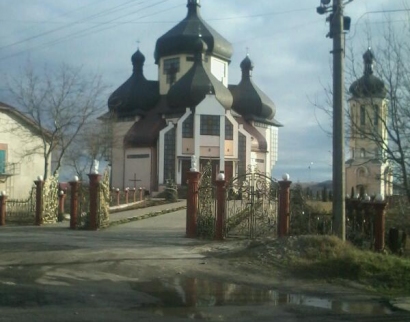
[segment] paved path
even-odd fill
[[[135,220],[139,218],[149,217],[157,215],[164,213],[168,213],[186,208],[186,200],[180,200],[177,202],[144,208],[140,208],[132,210],[126,210],[110,214],[110,222],[112,223],[124,221],[129,220]]]

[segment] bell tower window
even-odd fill
[[[175,83],[176,79],[176,75],[180,70],[180,59],[181,58],[177,57],[176,58],[164,59],[163,72],[163,74],[167,76],[166,77],[167,84],[171,84]]]

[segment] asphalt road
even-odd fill
[[[223,321],[410,321],[410,316],[405,313],[393,311],[376,298],[358,295],[356,291],[348,291],[329,293],[313,289],[305,294],[301,290],[291,288],[282,281],[266,280],[255,271],[244,272],[236,270],[229,260],[207,258],[202,251],[209,245],[214,248],[215,242],[185,239],[185,210],[117,226],[102,231],[72,231],[67,228],[67,223],[38,227],[5,226],[0,228],[0,321],[187,321],[198,320]]]

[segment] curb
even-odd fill
[[[182,206],[180,207],[167,209],[160,211],[150,212],[143,215],[131,217],[114,221],[110,221],[110,223],[105,227],[103,228],[108,228],[114,226],[122,224],[130,223],[131,222],[150,218],[174,212],[181,210],[186,209],[186,206]]]

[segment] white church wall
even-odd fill
[[[113,132],[116,135],[113,137],[112,158],[112,187],[124,189],[125,185],[124,181],[125,169],[125,160],[124,156],[125,152],[123,144],[124,137],[128,130],[133,126],[134,122],[115,122]]]
[[[125,167],[124,186],[132,188],[134,187],[134,180],[140,180],[135,182],[135,188],[143,187],[151,192],[151,171],[152,153],[150,148],[133,148],[131,149],[127,149],[125,159]]]
[[[211,72],[215,77],[216,78],[223,83],[226,88],[228,85],[228,63],[220,59],[213,57],[211,59]]]

